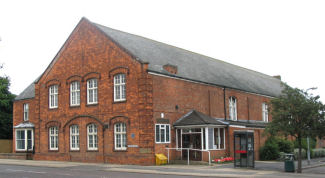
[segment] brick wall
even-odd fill
[[[22,105],[26,102],[30,102],[30,121],[35,124],[35,159],[56,160],[64,160],[94,162],[104,162],[146,164],[151,164],[154,162],[153,151],[153,140],[152,136],[153,132],[152,115],[152,98],[149,93],[152,89],[149,77],[146,72],[147,64],[141,64],[121,48],[114,43],[95,27],[86,20],[82,20],[77,26],[70,36],[54,61],[44,73],[39,81],[35,86],[35,99],[16,101],[14,104],[14,126],[22,122]],[[114,150],[114,124],[120,122],[126,123],[127,131],[127,145],[136,145],[136,148],[129,148],[125,151],[118,151]],[[121,73],[126,74],[126,101],[122,102],[113,102],[113,75]],[[87,151],[87,133],[86,126],[91,123],[95,123],[98,127],[98,151]],[[98,104],[94,105],[87,105],[87,80],[93,78],[97,78],[98,82]],[[80,139],[80,150],[76,152],[70,150],[69,141],[69,127],[74,124],[79,125]],[[80,106],[74,107],[70,107],[70,83],[74,81],[80,81]],[[59,129],[59,147],[58,151],[53,151],[49,150],[48,128],[56,125]],[[58,84],[58,108],[54,109],[49,109],[49,86]]]
[[[226,100],[227,119],[229,119],[229,105],[228,98],[233,95],[237,100],[237,116],[239,120],[253,120],[262,121],[262,102],[269,102],[270,98],[245,92],[226,88],[225,94],[222,87],[215,86],[196,83],[183,80],[160,76],[156,75],[152,75],[153,81],[153,113],[155,124],[159,119],[162,112],[168,120],[172,127],[172,125],[175,121],[188,112],[193,109],[214,117],[223,119],[225,117],[224,106],[224,93]],[[226,151],[211,151],[211,158],[229,156],[227,155],[233,156],[233,130],[240,130],[240,128],[235,128],[229,127],[229,141],[226,137]],[[258,160],[258,153],[259,147],[263,145],[266,139],[262,135],[263,129],[246,128],[243,130],[254,130],[255,143],[255,156]],[[166,147],[172,148],[176,147],[175,129],[171,128],[171,144],[155,144],[155,152],[167,154]],[[204,160],[207,160],[207,154],[204,154]],[[228,129],[226,129],[226,136],[228,135]],[[269,121],[271,120],[271,116],[269,113]]]

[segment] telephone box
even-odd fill
[[[254,168],[255,164],[254,151],[254,131],[247,130],[249,131],[234,131],[234,167],[249,167]]]

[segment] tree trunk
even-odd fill
[[[298,139],[299,154],[298,152],[298,166],[297,173],[302,173],[302,154],[301,156],[302,152],[301,154],[302,148],[302,141],[300,136],[299,135],[297,139]]]

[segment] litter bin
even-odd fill
[[[284,156],[285,160],[284,164],[285,170],[285,172],[295,172],[294,156],[293,154],[285,154]]]
[[[167,157],[163,154],[155,154],[156,158],[156,165],[160,165],[167,164]]]

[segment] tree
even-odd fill
[[[0,76],[0,139],[11,139],[12,137],[12,133],[13,107],[13,101],[15,97],[9,90],[10,82],[9,77],[5,76]],[[0,64],[0,69],[2,69],[2,67]]]
[[[284,88],[280,97],[275,98],[271,100],[271,106],[272,122],[269,123],[266,129],[266,131],[272,135],[292,136],[292,137],[296,138],[298,145],[299,152],[298,157],[298,168],[297,172],[301,173],[302,169],[301,158],[302,143],[302,139],[308,137],[314,138],[317,137],[321,138],[324,137],[325,132],[321,130],[325,128],[324,106],[320,100],[319,102],[319,96],[314,96],[307,91],[309,90],[302,90],[297,88],[293,88],[285,84],[284,83]]]

